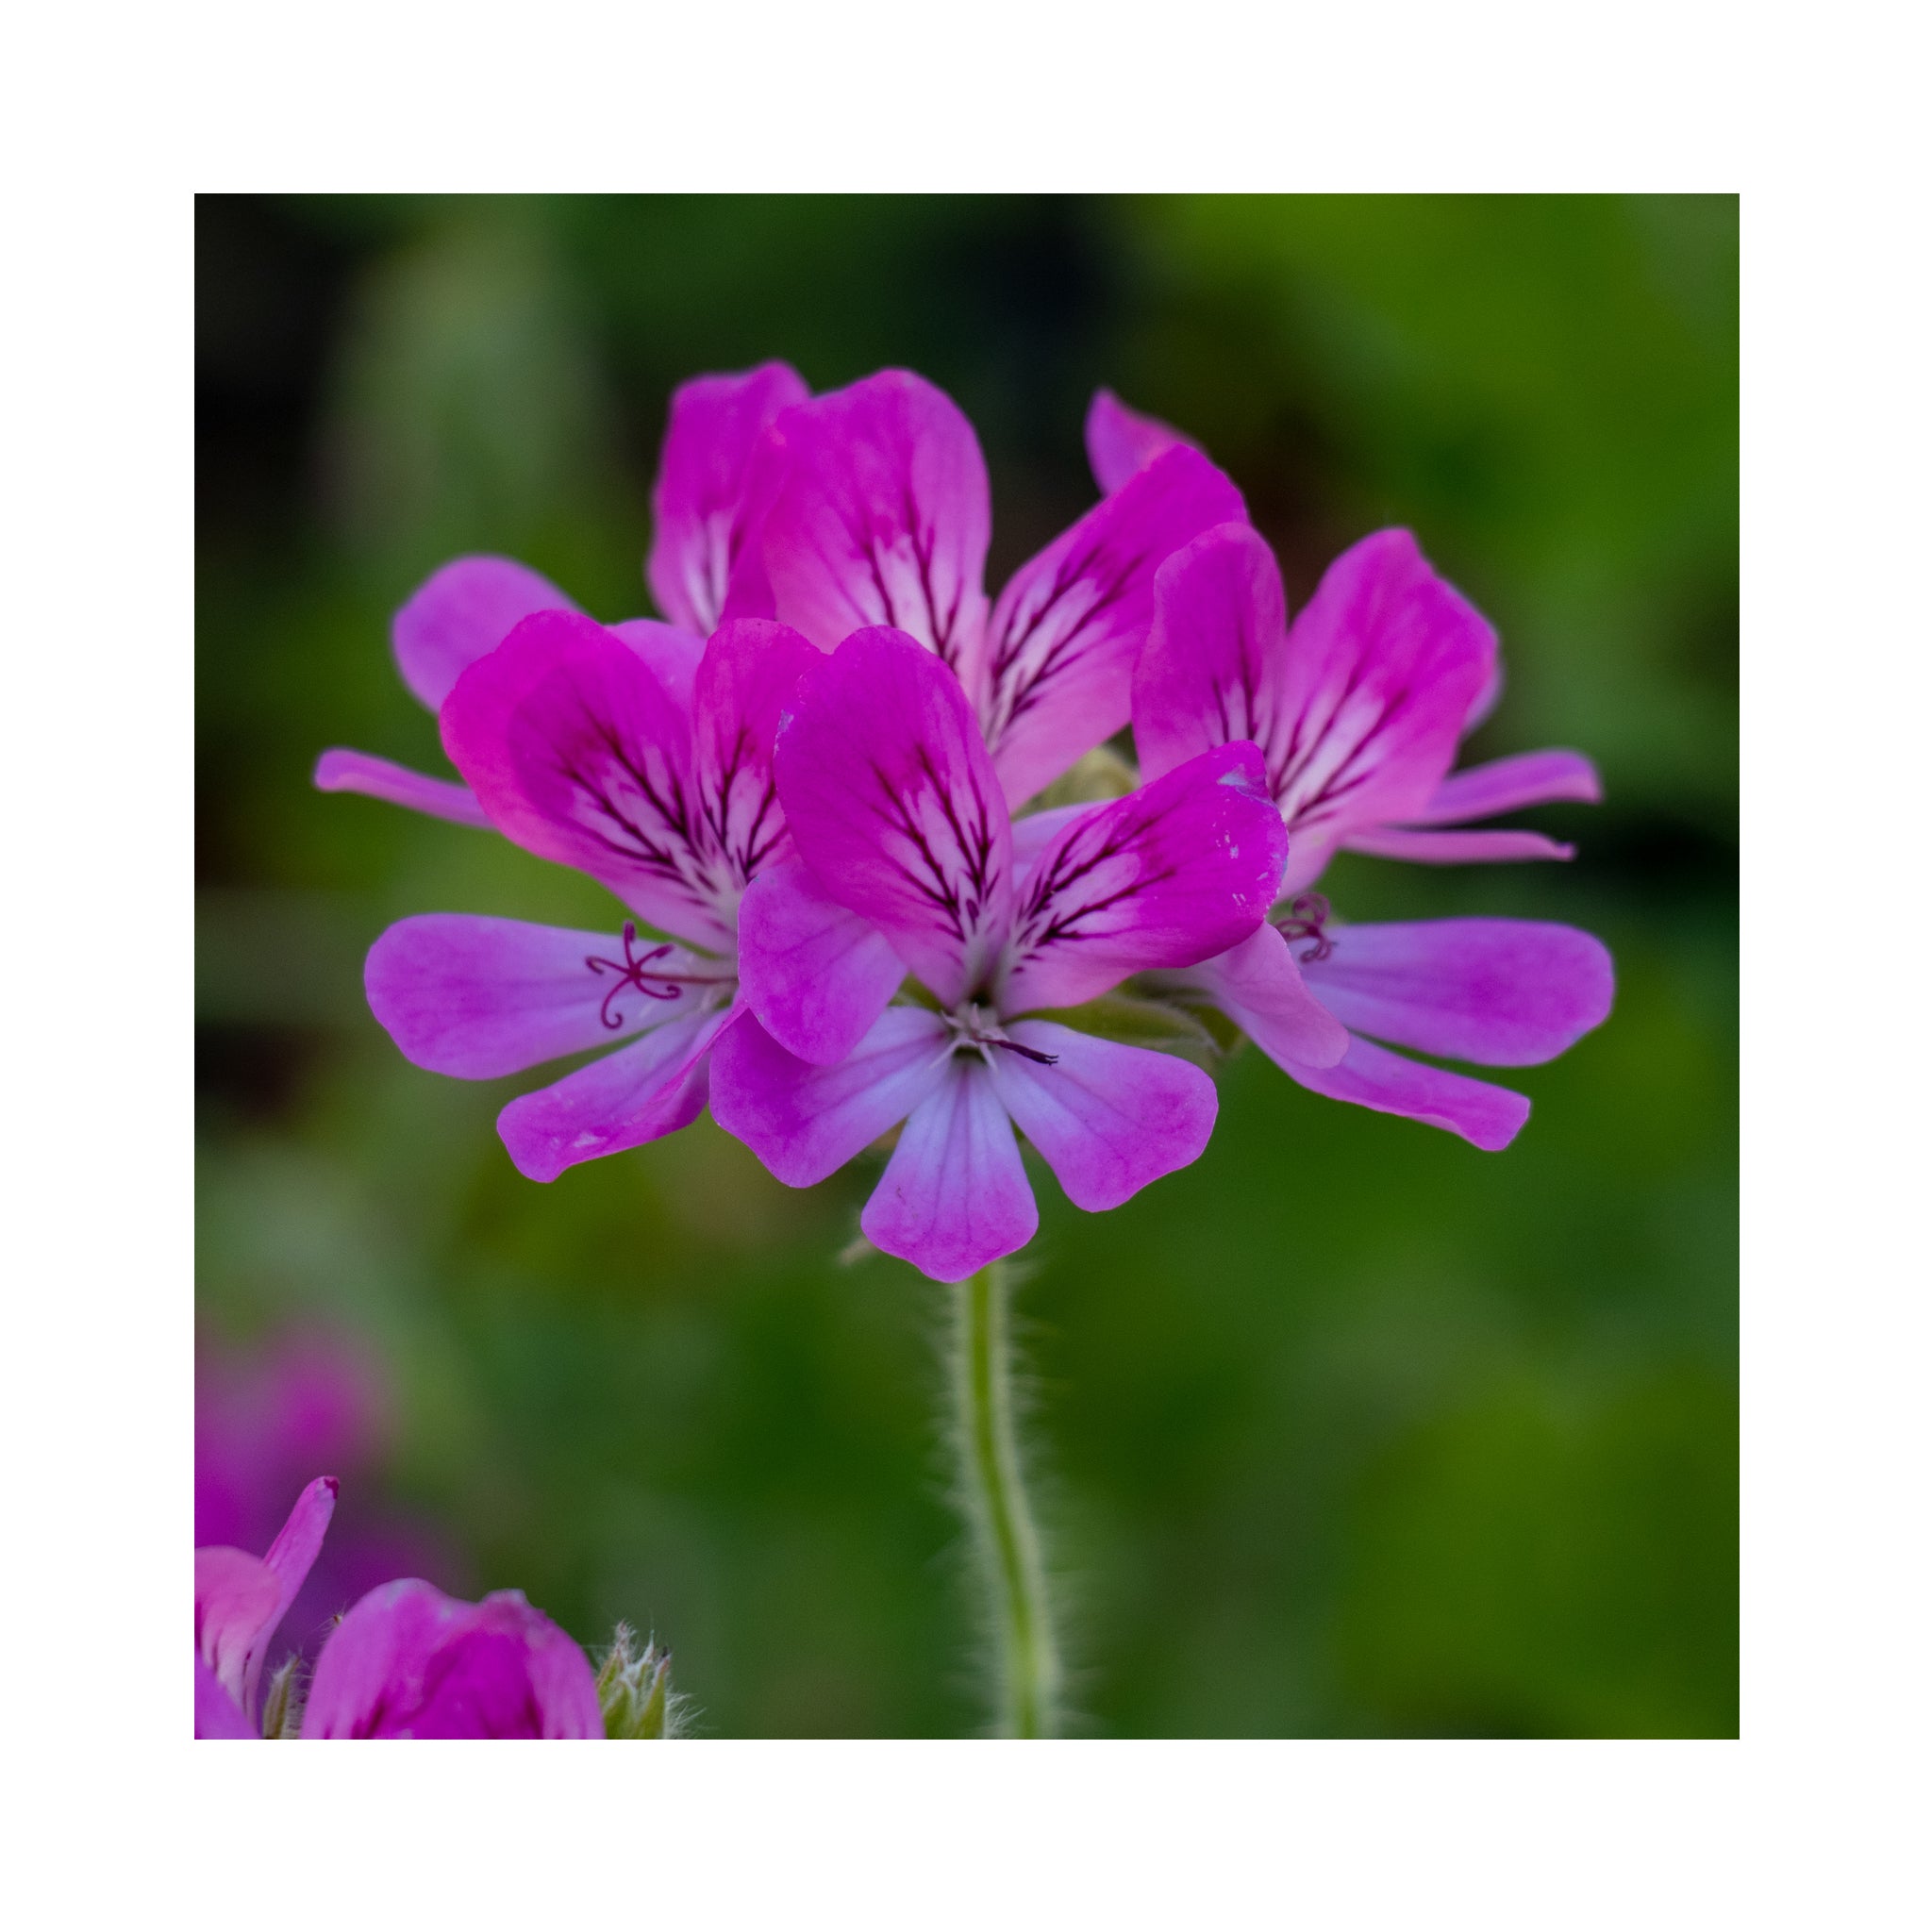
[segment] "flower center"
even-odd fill
[[[1043,1052],[1009,1039],[998,1024],[996,1017],[974,1002],[969,1002],[943,1016],[956,1037],[956,1046],[972,1046],[982,1050],[995,1048],[1015,1054],[1038,1065],[1057,1065],[1058,1056]]]
[[[667,941],[638,953],[636,923],[626,921],[622,931],[623,960],[586,955],[585,964],[593,975],[615,974],[615,982],[604,996],[599,1015],[604,1027],[616,1031],[625,1024],[625,1017],[612,1004],[629,988],[648,998],[662,1001],[678,1001],[685,987],[714,987],[727,984],[735,975],[730,971],[689,972],[656,966],[656,962],[673,955],[676,949]]]
[[[1296,956],[1304,965],[1324,959],[1333,952],[1333,942],[1325,934],[1325,924],[1332,916],[1332,909],[1324,895],[1309,891],[1298,895],[1290,903],[1286,916],[1276,918],[1272,922],[1289,942],[1311,939],[1313,944]]]

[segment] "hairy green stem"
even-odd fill
[[[984,1588],[998,1674],[996,1718],[1001,1734],[1026,1739],[1057,1734],[1060,1673],[1041,1544],[1024,1487],[1014,1421],[1012,1357],[1008,1331],[1009,1273],[997,1261],[956,1285],[951,1372],[960,1490]]]

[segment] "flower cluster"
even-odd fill
[[[448,913],[405,919],[376,941],[365,974],[370,1006],[409,1060],[457,1077],[497,1077],[598,1046],[614,1049],[504,1108],[499,1131],[518,1169],[536,1179],[676,1131],[706,1108],[787,1184],[810,1186],[899,1129],[860,1224],[875,1246],[953,1281],[1025,1244],[1038,1224],[1016,1128],[1082,1209],[1108,1209],[1203,1153],[1217,1114],[1213,1080],[1192,1059],[1113,1037],[1123,991],[1175,1016],[1215,1009],[1307,1089],[1503,1147],[1528,1114],[1524,1096],[1395,1050],[1507,1067],[1550,1059],[1607,1014],[1612,971],[1599,942],[1564,925],[1502,919],[1348,924],[1314,887],[1341,848],[1430,864],[1569,856],[1541,834],[1466,825],[1542,800],[1596,798],[1595,773],[1575,752],[1543,752],[1452,773],[1458,747],[1500,690],[1495,633],[1398,529],[1372,534],[1341,557],[1291,625],[1276,567],[1230,479],[1179,434],[1100,393],[1086,428],[1101,501],[988,597],[990,492],[977,438],[951,400],[913,374],[890,370],[816,398],[788,367],[691,382],[675,397],[657,488],[648,580],[669,620],[598,624],[524,565],[480,557],[445,565],[397,613],[393,647],[409,689],[434,708],[458,783],[342,750],[325,754],[316,780],[489,828],[608,886],[630,914],[613,934]],[[1101,749],[1130,728],[1139,772]]]
[[[291,1657],[263,1690],[263,1656],[320,1553],[340,1487],[332,1476],[308,1483],[264,1557],[223,1545],[195,1551],[195,1736],[208,1739],[660,1738],[675,1734],[679,1701],[668,1685],[668,1655],[648,1644],[641,1656],[622,1624],[600,1672],[559,1627],[513,1591],[494,1592],[476,1604],[459,1602],[416,1577],[400,1579],[373,1589],[333,1624],[301,1698],[298,1659]]]

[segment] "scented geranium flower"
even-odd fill
[[[1609,956],[1594,938],[1563,925],[1515,920],[1459,919],[1389,925],[1330,926],[1327,902],[1309,890],[1338,847],[1434,862],[1569,856],[1570,849],[1525,831],[1448,832],[1433,826],[1550,799],[1597,797],[1594,770],[1575,752],[1535,753],[1447,775],[1473,710],[1495,683],[1495,636],[1481,615],[1432,571],[1407,531],[1377,532],[1340,557],[1291,626],[1272,553],[1244,524],[1207,532],[1163,566],[1157,589],[1157,617],[1135,679],[1135,738],[1144,773],[1158,775],[1228,741],[1257,745],[1291,848],[1274,922],[1229,954],[1166,981],[1168,990],[1205,994],[1300,1083],[1327,1095],[1444,1126],[1486,1149],[1507,1145],[1528,1114],[1528,1100],[1510,1091],[1407,1059],[1374,1041],[1492,1065],[1528,1065],[1554,1058],[1607,1016],[1613,990]],[[1309,1065],[1300,1050],[1302,982],[1353,1036],[1338,1063]],[[1294,1015],[1294,1033],[1279,1025],[1277,1008]]]
[[[304,1489],[280,1533],[261,1558],[227,1545],[195,1550],[195,1735],[199,1738],[257,1738],[260,1736],[260,1679],[267,1648],[315,1560],[335,1505],[338,1484],[334,1477],[319,1477]]]
[[[691,665],[720,619],[733,555],[743,539],[741,510],[748,460],[761,431],[780,410],[808,397],[807,385],[788,365],[774,361],[743,374],[700,376],[675,391],[653,498],[654,532],[646,576],[668,624],[635,618],[610,627],[670,677],[679,663]],[[395,614],[391,642],[404,683],[425,707],[438,710],[466,667],[496,647],[522,619],[541,610],[576,610],[575,602],[541,574],[508,558],[483,556],[458,558],[436,571]],[[360,792],[456,822],[483,827],[491,822],[467,787],[358,752],[335,748],[323,754],[314,775],[319,789]]]
[[[752,461],[729,609],[788,622],[827,652],[862,626],[892,626],[911,636],[955,673],[969,697],[1008,805],[1025,801],[1129,722],[1131,672],[1151,623],[1154,573],[1169,554],[1209,526],[1246,514],[1233,483],[1194,449],[1169,449],[1022,566],[990,608],[982,578],[991,523],[986,467],[971,424],[944,394],[916,375],[892,369],[783,411],[765,432]]]
[[[930,652],[901,631],[876,627],[855,634],[802,681],[774,762],[798,860],[761,874],[746,895],[741,935],[746,1014],[718,1042],[712,1074],[713,1116],[791,1186],[817,1183],[902,1120],[906,1127],[860,1222],[872,1242],[941,1280],[957,1280],[1026,1243],[1038,1216],[1013,1132],[1024,1131],[1082,1209],[1108,1209],[1203,1152],[1216,1113],[1213,1082],[1193,1064],[1030,1015],[1094,1001],[1132,973],[1207,959],[1253,933],[1276,895],[1286,834],[1266,795],[1260,756],[1248,744],[1213,748],[1124,800],[1012,822],[966,691]],[[887,942],[889,971],[852,941],[854,915]],[[910,972],[932,1004],[888,1006],[900,974]]]
[[[490,822],[518,845],[599,879],[637,915],[615,935],[446,913],[408,918],[383,934],[370,953],[364,979],[372,1010],[411,1061],[465,1079],[506,1075],[594,1045],[619,1049],[504,1108],[498,1129],[518,1169],[547,1182],[573,1164],[650,1141],[688,1124],[706,1104],[708,1054],[738,1008],[738,905],[749,880],[791,849],[772,774],[772,748],[782,705],[820,654],[796,633],[772,622],[733,620],[687,658],[644,658],[610,631],[577,614],[546,611],[525,619],[498,647],[465,670],[441,708],[443,744]],[[859,964],[890,950],[848,915],[847,946]],[[640,937],[639,922],[670,938]]]
[[[458,1601],[420,1579],[403,1579],[380,1586],[356,1604],[330,1634],[316,1662],[300,1731],[303,1739],[575,1739],[605,1737],[595,1675],[580,1646],[515,1591],[494,1592],[476,1605]]]

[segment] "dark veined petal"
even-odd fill
[[[525,621],[502,645],[463,674],[440,714],[445,749],[499,830],[538,856],[578,868],[608,885],[650,924],[700,945],[729,947],[738,888],[709,840],[693,771],[691,720],[634,650],[587,617],[542,612]]]
[[[1535,1065],[1558,1056],[1608,1016],[1614,995],[1614,973],[1609,952],[1591,935],[1563,924],[1507,919],[1448,919],[1424,922],[1337,926],[1327,934],[1328,956],[1302,967],[1310,991],[1351,1031],[1418,1051],[1491,1065]]]
[[[1129,723],[1134,669],[1153,622],[1155,575],[1170,555],[1209,527],[1246,515],[1242,499],[1231,481],[1196,451],[1177,445],[1134,475],[1018,571],[997,599],[981,651],[967,654],[960,672],[979,706],[984,730],[1009,803],[1022,803]]]
[[[990,1068],[974,1054],[958,1054],[944,1063],[943,1077],[911,1112],[877,1187],[861,1214],[860,1228],[876,1248],[907,1260],[935,1280],[954,1282],[1024,1246],[1038,1229],[1038,1209],[1006,1108],[996,1091]]]
[[[1054,1060],[1050,1065],[993,1047],[987,1057],[995,1092],[1012,1120],[1046,1160],[1074,1205],[1090,1212],[1115,1208],[1153,1180],[1192,1163],[1206,1149],[1217,1114],[1215,1083],[1203,1070],[1172,1056],[1109,1041],[1050,1023],[1024,1020],[1008,1029],[1012,1040]]]
[[[900,629],[952,666],[977,647],[985,622],[984,564],[990,533],[990,501],[984,461],[971,424],[944,393],[910,372],[891,369],[789,410],[768,429],[755,457],[747,513],[758,533],[739,574],[758,577],[758,601],[769,597],[771,612],[828,652],[857,629],[883,625]],[[751,609],[736,578],[730,608]]]
[[[780,795],[795,846],[829,897],[880,928],[907,965],[947,1006],[981,985],[1007,938],[1014,892],[1008,813],[970,707],[956,677],[913,640],[895,630],[874,629],[856,633],[803,680],[775,757]]]
[[[753,453],[762,431],[785,408],[807,399],[808,386],[790,366],[775,360],[741,374],[705,375],[687,382],[674,392],[652,502],[653,536],[646,575],[658,605],[674,623],[704,639],[723,618],[733,554],[743,536],[740,516]]]
[[[1210,750],[1126,797],[1086,813],[1051,841],[1022,883],[1012,933],[996,991],[1000,1011],[1010,1014],[1073,1005],[1096,997],[1135,971],[1189,966],[1224,951],[1257,930],[1276,896],[1287,845],[1286,834],[1265,791],[1260,754],[1245,742]]]
[[[541,575],[508,558],[475,555],[456,559],[437,569],[398,610],[392,622],[392,646],[404,682],[424,706],[436,711],[467,667],[497,647],[522,619],[541,610],[575,611],[577,605]]]
[[[1177,445],[1199,447],[1167,423],[1126,407],[1109,389],[1102,388],[1092,397],[1085,422],[1085,443],[1093,477],[1104,494],[1112,492],[1167,449]]]

